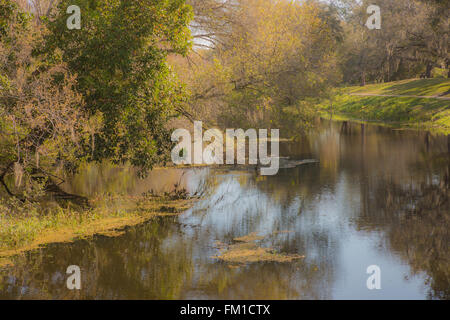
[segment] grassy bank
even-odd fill
[[[413,79],[395,82],[369,85],[362,87],[349,87],[340,89],[333,102],[333,113],[342,119],[378,122],[394,126],[424,129],[446,134],[450,133],[450,88],[450,79]],[[320,106],[322,114],[330,116],[330,103],[326,102]]]
[[[35,249],[50,243],[63,242],[68,242],[98,234],[109,236],[116,236],[121,234],[121,229],[142,223],[157,216],[174,215],[182,213],[192,205],[195,199],[177,198],[170,195],[162,196],[122,197],[113,197],[91,200],[91,207],[87,209],[75,208],[69,205],[65,207],[60,206],[54,203],[39,204],[12,202],[14,201],[0,203],[0,267],[9,264],[13,264],[11,257],[27,251]]]
[[[446,97],[450,98],[450,80],[445,78],[435,78],[431,79],[410,79],[393,82],[367,85],[363,87],[357,86],[345,88],[347,92],[352,94],[363,93],[375,94],[394,95],[408,95],[436,97]]]

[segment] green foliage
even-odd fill
[[[15,24],[19,29],[24,30],[28,25],[31,18],[29,14],[19,11],[18,5],[14,2],[10,0],[0,0],[0,36],[2,39],[2,41],[6,41],[3,38],[7,36],[9,27],[11,24]]]
[[[54,60],[61,59],[66,62],[71,72],[77,74],[78,80],[76,88],[84,97],[86,110],[91,115],[101,112],[103,119],[103,126],[100,132],[95,135],[95,148],[89,160],[110,159],[117,163],[129,162],[139,167],[145,172],[154,164],[165,159],[171,146],[166,124],[175,113],[174,108],[185,101],[183,88],[166,63],[167,54],[185,54],[190,46],[188,25],[192,15],[190,7],[186,5],[184,0],[166,0],[162,1],[148,0],[131,1],[115,0],[106,1],[84,0],[71,1],[65,0],[60,2],[55,16],[50,18],[48,25],[50,33],[45,39],[44,52],[51,53]],[[68,30],[66,23],[67,18],[66,9],[70,5],[77,5],[81,8],[82,30]],[[85,152],[89,153],[89,146],[84,146]]]
[[[5,179],[7,175],[14,174],[15,178],[14,184],[16,188],[21,188],[21,197],[34,198],[40,195],[42,175],[36,180],[36,175],[45,172],[58,164],[68,164],[75,165],[81,159],[81,155],[77,152],[79,143],[83,143],[82,133],[85,129],[86,117],[79,109],[83,102],[82,97],[73,90],[75,77],[69,74],[63,63],[57,63],[51,64],[39,57],[32,57],[32,49],[36,39],[40,37],[40,28],[33,29],[31,16],[20,11],[18,6],[13,1],[2,1],[1,6],[3,29],[3,33],[0,39],[0,59],[3,63],[0,67],[0,146],[2,150],[0,157],[0,181],[6,186]]]
[[[147,172],[155,163],[162,162],[168,157],[171,144],[167,123],[170,118],[176,115],[175,109],[186,100],[183,87],[166,63],[168,54],[185,54],[189,48],[191,9],[183,0],[154,1],[150,0],[134,1],[113,0],[109,1],[59,1],[57,8],[48,8],[49,16],[36,18],[30,13],[23,12],[13,0],[0,0],[0,73],[0,145],[3,151],[0,155],[0,180],[8,193],[24,199],[31,199],[41,194],[39,190],[51,189],[53,175],[60,167],[74,172],[83,161],[110,159],[115,163],[129,163],[140,168],[142,173]],[[80,6],[82,17],[82,30],[69,30],[67,26],[67,6],[76,4]],[[41,181],[48,181],[48,185],[41,185]]]

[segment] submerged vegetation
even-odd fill
[[[13,199],[0,203],[0,265],[8,262],[8,257],[24,251],[34,249],[42,245],[55,242],[65,242],[98,234],[110,236],[121,235],[120,230],[126,227],[142,223],[157,216],[176,215],[182,213],[190,207],[195,199],[190,197],[185,190],[176,188],[171,192],[167,192],[162,195],[146,194],[139,197],[121,196],[100,197],[90,200],[90,209],[75,207],[69,203],[65,206],[59,205],[54,202],[42,203],[21,202]]]
[[[220,242],[216,242],[216,247],[222,252],[217,256],[213,258],[229,263],[233,266],[237,266],[257,262],[279,262],[281,263],[290,262],[304,258],[304,256],[293,254],[283,254],[276,251],[275,249],[263,247],[257,243],[265,238],[254,233],[234,239],[234,243],[227,245]]]

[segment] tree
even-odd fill
[[[156,163],[166,160],[171,146],[169,133],[166,127],[167,120],[175,115],[175,108],[185,100],[182,86],[168,66],[166,60],[168,54],[185,54],[190,46],[189,22],[192,16],[191,10],[184,0],[165,0],[161,1],[145,0],[128,1],[124,0],[101,1],[97,0],[62,0],[48,22],[49,35],[44,40],[42,53],[47,54],[54,59],[59,57],[66,62],[70,72],[77,74],[77,90],[85,99],[84,109],[90,116],[100,112],[103,118],[103,126],[100,132],[95,135],[95,148],[88,160],[110,159],[115,163],[129,162],[140,168],[143,174]],[[69,5],[77,5],[81,8],[82,18],[82,30],[69,30],[66,26],[67,15],[66,10]],[[89,153],[88,146],[84,146],[85,153]]]
[[[98,161],[109,159],[116,163],[128,162],[139,167],[143,174],[155,164],[168,157],[171,143],[166,121],[176,115],[176,107],[185,100],[183,88],[165,61],[168,54],[185,54],[189,47],[190,33],[188,27],[191,16],[190,7],[182,0],[153,1],[149,0],[135,1],[62,1],[52,10],[53,1],[34,1],[21,4],[28,12],[21,10],[18,4],[11,0],[0,0],[0,115],[0,140],[2,151],[0,158],[0,181],[9,194],[29,199],[31,194],[38,195],[37,189],[30,191],[35,185],[48,188],[58,166],[74,172],[82,161]],[[83,30],[68,30],[66,8],[75,3],[82,8]],[[45,3],[46,17],[35,19]],[[15,175],[15,189],[8,180],[9,175]]]
[[[449,21],[450,7],[447,1],[435,0],[433,1],[421,1],[420,9],[423,15],[422,23],[413,25],[407,32],[408,38],[406,45],[400,48],[408,53],[410,57],[418,60],[425,65],[425,77],[431,78],[431,72],[434,67],[441,67],[449,69],[450,76],[450,57],[448,52],[449,34],[450,26]]]
[[[32,17],[28,14],[20,11],[16,4],[8,0],[0,0],[0,7],[0,120],[0,144],[2,151],[0,158],[0,182],[11,196],[16,194],[6,182],[7,175],[14,174],[15,189],[28,192],[28,197],[36,196],[38,189],[31,190],[35,185],[37,177],[48,178],[53,167],[61,163],[68,168],[73,168],[82,160],[82,156],[78,151],[80,146],[86,139],[86,132],[96,129],[81,108],[84,99],[74,89],[76,77],[69,73],[63,62],[55,61],[52,65],[40,58],[32,56],[33,38],[40,35],[32,32],[31,21]],[[41,181],[48,185],[49,181]]]
[[[185,74],[191,69],[188,85],[191,92],[191,109],[195,114],[201,108],[201,114],[205,115],[206,106],[212,106],[215,110],[209,114],[211,122],[224,127],[234,126],[247,127],[281,127],[290,128],[292,134],[297,135],[310,124],[314,112],[311,100],[324,93],[335,76],[335,49],[341,37],[341,29],[335,13],[315,0],[304,3],[286,1],[240,0],[242,1],[207,1],[208,6],[192,1],[195,11],[201,13],[201,17],[194,20],[197,34],[204,34],[196,53],[192,55],[189,66],[176,66]]]
[[[448,65],[449,58],[448,53],[448,4],[438,1],[400,0],[381,0],[365,1],[345,0],[343,7],[348,8],[342,16],[346,37],[340,52],[340,60],[345,82],[365,84],[366,80],[379,82],[405,79],[415,77],[423,73],[427,77],[431,77],[432,68]],[[365,25],[368,16],[366,10],[371,3],[380,6],[382,15],[382,30],[369,30]]]
[[[34,20],[38,25],[42,23],[42,19],[50,16],[51,12],[55,9],[58,0],[15,0],[23,12],[32,12]]]

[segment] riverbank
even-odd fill
[[[332,105],[328,101],[319,106],[323,117],[328,118],[333,114],[333,119],[359,121],[375,123],[394,127],[427,130],[437,133],[450,134],[450,79],[411,79],[395,82],[369,85],[362,87],[349,87],[338,89]]]
[[[53,202],[45,204],[20,203],[0,203],[0,267],[13,264],[13,257],[31,250],[53,243],[72,242],[79,239],[88,238],[98,234],[112,237],[122,235],[124,228],[140,224],[159,216],[178,215],[191,207],[197,198],[180,197],[175,194],[159,196],[149,195],[138,197],[125,197],[121,196],[95,199],[90,200],[90,208],[76,208],[69,205],[65,207],[60,206]]]

